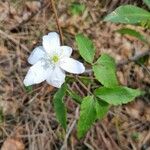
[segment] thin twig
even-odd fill
[[[60,26],[58,17],[57,12],[55,5],[55,4],[54,0],[50,0],[52,7],[54,13],[57,26],[60,36],[61,43],[63,46],[63,36],[62,31]]]
[[[10,40],[17,45],[18,45],[23,49],[28,52],[29,52],[29,50],[25,45],[21,44],[20,43],[20,42],[15,39],[10,35],[9,35],[5,32],[1,30],[0,31],[0,35],[3,35],[0,37],[6,38]]]
[[[111,141],[116,150],[120,150],[120,149],[114,140],[111,136],[107,129],[103,123],[101,123],[101,125],[103,129]]]
[[[77,120],[79,113],[78,115],[79,111],[79,105],[76,109],[75,115],[75,119],[71,124],[71,125],[68,129],[68,131],[65,137],[64,143],[63,144],[61,148],[61,150],[63,150],[67,149],[67,142],[70,135],[76,124]]]

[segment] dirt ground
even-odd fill
[[[45,82],[37,85],[32,86],[32,89],[26,89],[23,84],[23,80],[27,71],[30,66],[26,61],[33,48],[41,44],[42,36],[51,31],[58,31],[56,25],[55,18],[49,0],[38,1],[24,0],[1,0],[0,3],[0,146],[2,150],[58,150],[62,149],[75,150],[150,150],[150,91],[150,59],[143,64],[139,64],[132,62],[118,66],[117,73],[120,84],[134,88],[138,88],[146,91],[144,96],[137,98],[134,102],[118,107],[112,107],[106,117],[101,121],[96,122],[86,136],[82,140],[78,140],[76,134],[76,121],[79,115],[79,106],[68,97],[64,98],[67,106],[68,130],[66,134],[56,120],[53,108],[53,95],[57,89],[50,86]],[[83,33],[93,40],[96,48],[97,57],[102,53],[107,53],[114,57],[117,63],[127,59],[137,54],[150,49],[150,47],[130,36],[123,36],[113,31],[122,27],[124,25],[103,22],[102,19],[107,12],[114,9],[117,5],[104,5],[104,1],[93,0],[89,1],[83,0],[77,1],[87,6],[83,14],[74,16],[70,11],[71,0],[57,0],[56,4],[59,20],[63,33],[63,39],[65,44],[74,48],[73,57],[80,59],[75,42],[75,35],[78,33]],[[70,87],[81,95],[88,95],[87,91],[77,82],[73,82]],[[147,38],[150,37],[150,31],[140,27],[129,26],[139,31],[144,34]],[[90,67],[85,63],[87,69]]]

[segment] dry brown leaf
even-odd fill
[[[4,143],[1,149],[2,150],[24,150],[25,148],[24,143],[23,145],[22,141],[17,140],[13,139],[7,139]]]

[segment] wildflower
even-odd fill
[[[43,36],[43,40],[42,45],[44,46],[40,46],[36,48],[35,48],[31,54],[28,59],[28,62],[32,65],[27,73],[27,74],[24,80],[24,85],[27,86],[40,83],[44,81],[45,80],[51,85],[55,87],[60,88],[61,86],[65,81],[65,73],[66,71],[71,73],[78,74],[82,73],[86,70],[85,69],[84,65],[80,62],[72,58],[70,58],[72,52],[72,48],[68,46],[61,46],[60,44],[60,40],[59,35],[55,32],[51,32],[47,35]]]

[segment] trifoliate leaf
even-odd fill
[[[105,101],[110,104],[116,105],[125,104],[134,100],[135,98],[136,97],[140,95],[141,95],[141,91],[134,89],[129,88],[121,86],[116,86],[118,87],[109,88],[105,87],[101,87],[95,90],[95,95]]]
[[[80,55],[84,58],[83,59],[89,63],[92,63],[94,58],[95,52],[95,48],[92,41],[88,38],[86,37],[82,34],[77,34],[75,38],[76,38],[76,42],[79,50]]]
[[[150,13],[147,11],[143,9],[136,6],[130,5],[123,5],[125,6],[121,6],[119,7],[111,13],[104,18],[104,21],[110,21],[115,23],[119,23],[134,24],[138,24],[149,19],[150,17]]]
[[[107,54],[102,54],[93,67],[93,71],[96,78],[99,82],[102,82],[100,83],[107,87],[113,87],[118,85],[118,83],[116,73],[116,67],[114,59]]]
[[[95,120],[97,116],[96,115],[95,102],[93,98],[93,96],[88,96],[84,98],[81,104],[81,108],[80,115],[77,128],[77,133],[79,138],[83,137],[89,129]]]
[[[66,84],[63,84],[61,88],[59,89],[58,90],[55,94],[54,97],[54,108],[56,115],[56,117],[64,129],[66,130],[67,125],[66,124],[67,119],[66,116],[66,109],[65,105],[63,101],[63,97],[65,96],[67,87]]]

